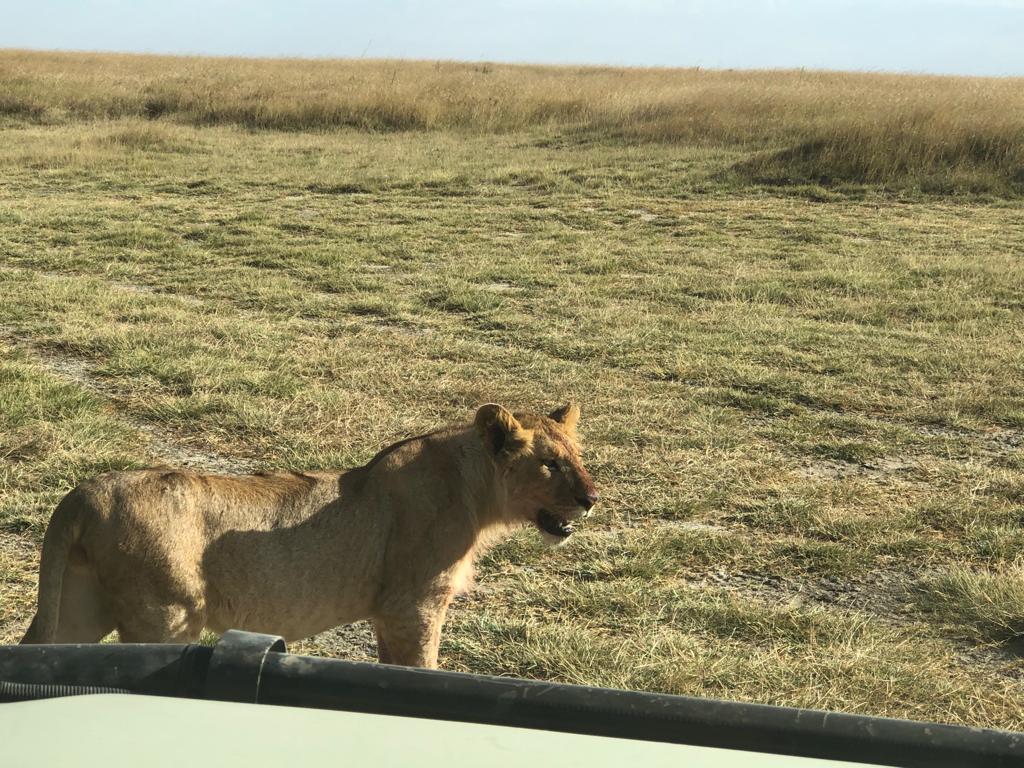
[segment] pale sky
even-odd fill
[[[754,68],[796,67],[853,70],[998,75],[1024,75],[1024,0],[361,0],[0,0],[0,48],[95,50],[228,55],[481,60],[489,61]]]

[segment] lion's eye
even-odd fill
[[[556,460],[549,460],[544,462],[544,466],[551,472],[555,473],[560,471],[560,467]]]

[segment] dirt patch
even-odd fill
[[[106,280],[106,283],[127,292],[153,296],[166,297],[171,298],[182,303],[194,306],[199,306],[203,305],[203,300],[189,295],[171,292],[140,284],[122,282],[112,283]],[[56,279],[52,276],[47,276],[51,279]]]
[[[651,212],[641,209],[630,209],[625,212],[631,215],[637,216],[641,220],[645,222],[649,222],[657,220],[659,216]]]
[[[980,447],[980,453],[984,456],[1001,458],[1017,451],[1024,450],[1024,431],[1005,428],[993,428],[978,432],[972,432],[931,427],[920,427],[918,431],[925,434],[956,439],[965,439],[974,441]]]
[[[913,578],[908,574],[892,571],[877,571],[855,579],[844,580],[834,577],[817,577],[797,580],[747,571],[731,571],[721,568],[703,576],[698,583],[758,597],[766,602],[793,608],[819,606],[866,613],[896,623],[905,623],[910,616],[916,613],[916,605],[912,596]]]
[[[337,627],[291,645],[288,649],[294,653],[343,659],[353,661],[377,661],[377,650],[375,634],[370,623],[364,621]]]
[[[371,321],[368,324],[374,328],[389,332],[399,336],[408,337],[419,337],[431,335],[434,332],[432,328],[421,325],[380,319]]]
[[[882,457],[866,462],[846,462],[835,460],[817,460],[802,467],[799,472],[807,477],[818,479],[834,480],[855,477],[884,483],[896,481],[901,482],[914,482],[906,475],[915,468],[915,463],[908,457]]]
[[[146,453],[158,462],[215,473],[242,474],[254,471],[257,465],[250,460],[222,455],[193,445],[184,437],[165,427],[150,423],[126,413],[117,406],[122,394],[119,388],[99,376],[90,362],[75,356],[61,354],[35,345],[32,341],[8,328],[0,327],[0,340],[29,354],[37,364],[57,377],[70,381],[105,398],[112,403],[120,419],[147,438]]]
[[[130,420],[131,426],[149,437],[148,453],[155,458],[174,466],[188,467],[204,472],[230,474],[248,474],[258,469],[256,462],[214,453],[180,442],[181,438],[167,429],[135,420]]]
[[[719,535],[729,533],[729,529],[718,524],[694,520],[685,520],[678,523],[674,523],[673,526],[681,529]]]
[[[513,284],[506,282],[499,281],[485,284],[482,286],[484,290],[494,293],[506,293],[514,290],[517,288]]]

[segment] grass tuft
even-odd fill
[[[954,567],[942,574],[923,579],[919,585],[922,605],[939,620],[948,623],[956,632],[963,632],[978,640],[992,642],[1003,642],[1024,637],[1024,566],[1014,565],[995,570],[981,570],[964,567]]]

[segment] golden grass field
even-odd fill
[[[446,668],[1017,729],[1024,729],[1024,354],[1024,89],[1020,80],[797,72],[721,72],[386,62],[276,61],[0,52],[0,597],[0,642],[17,641],[31,615],[39,543],[53,503],[78,481],[109,468],[171,463],[234,471],[355,465],[396,439],[467,418],[482,401],[545,409],[572,397],[582,403],[586,459],[604,496],[596,514],[565,547],[548,551],[529,530],[496,549],[481,563],[478,590],[455,605],[440,650]],[[311,638],[298,650],[369,658],[374,649],[364,626]]]

